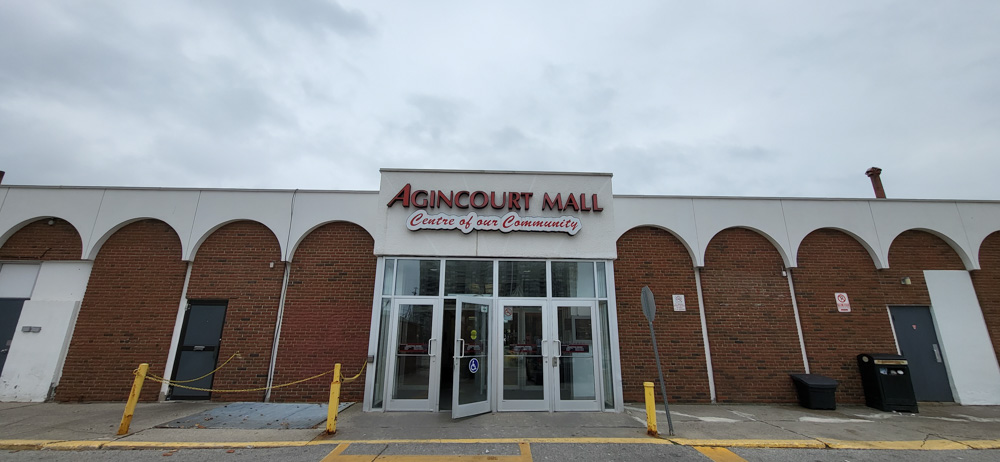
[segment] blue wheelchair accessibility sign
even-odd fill
[[[471,358],[468,367],[470,372],[474,374],[478,372],[479,368],[479,362],[477,358]]]

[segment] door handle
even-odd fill
[[[938,363],[942,363],[942,358],[940,352],[940,350],[938,344],[932,344],[932,346],[935,356],[936,360]]]
[[[459,338],[461,339],[456,339],[456,350],[455,357],[456,359],[460,359],[464,357],[464,353],[465,345],[464,339]]]
[[[434,350],[434,346],[435,342],[439,339],[433,338],[431,338],[428,343],[428,356],[432,356],[430,357],[436,356],[436,354]]]

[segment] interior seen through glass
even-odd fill
[[[603,345],[609,345],[608,302],[599,298],[607,297],[605,263],[589,261],[551,261],[548,272],[544,261],[449,260],[385,259],[383,294],[397,297],[442,296],[443,307],[442,330],[440,334],[439,410],[450,410],[453,406],[455,377],[458,373],[458,404],[481,402],[490,399],[489,366],[490,304],[464,303],[456,332],[457,302],[453,295],[519,298],[563,298],[565,303],[508,305],[501,303],[494,308],[503,312],[501,324],[493,334],[502,336],[498,380],[503,401],[545,400],[546,364],[551,363],[552,380],[557,381],[557,398],[566,401],[597,400],[599,379],[605,389],[601,407],[613,408],[611,360],[610,348],[602,348],[600,356],[595,356],[595,334]],[[389,378],[388,388],[393,399],[426,399],[430,390],[431,356],[434,304],[399,304],[395,319],[397,334],[394,344],[385,336],[391,322],[391,297],[382,300],[378,356],[396,355],[393,371],[386,370],[385,361],[379,361],[374,378],[373,408],[383,407],[383,391]],[[597,305],[574,306],[568,298],[597,298]],[[547,328],[542,324],[551,315],[556,325]],[[546,335],[553,335],[551,342],[543,342]],[[494,270],[498,285],[494,290]],[[548,350],[543,357],[543,343]]]

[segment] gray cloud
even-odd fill
[[[379,167],[600,171],[614,172],[616,192],[650,194],[870,197],[866,168],[879,165],[890,197],[1000,199],[1000,183],[991,177],[1000,167],[1000,6],[988,0],[946,4],[927,1],[862,3],[769,1],[750,4],[642,2],[618,5],[595,2],[508,3],[493,5],[318,0],[284,3],[257,0],[210,2],[7,2],[0,4],[0,154],[7,183],[375,189]]]

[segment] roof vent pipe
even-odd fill
[[[871,167],[865,172],[867,176],[871,179],[872,184],[875,194],[876,198],[882,199],[886,198],[885,192],[881,181],[880,176],[882,169],[877,167]]]

